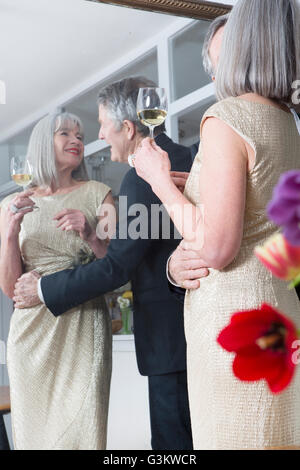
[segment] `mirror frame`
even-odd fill
[[[95,2],[115,5],[156,12],[197,19],[207,20],[211,20],[219,16],[228,13],[233,6],[220,3],[210,2],[198,0],[87,0]]]

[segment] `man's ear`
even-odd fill
[[[135,125],[132,121],[128,120],[124,120],[123,123],[128,140],[133,140],[136,134],[136,129]]]

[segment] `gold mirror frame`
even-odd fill
[[[219,3],[196,0],[87,0],[96,2],[121,6],[161,13],[167,13],[173,15],[198,19],[211,20],[230,11],[232,7],[229,5]]]

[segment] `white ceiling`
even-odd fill
[[[105,68],[144,42],[178,19],[171,16],[78,0],[0,0],[0,79],[6,83],[6,105],[0,105],[0,142],[14,128],[41,109],[47,107],[49,103],[53,103],[91,76]]]

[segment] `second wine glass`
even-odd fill
[[[147,88],[140,88],[139,91],[137,101],[137,113],[140,120],[143,124],[149,127],[150,133],[150,138],[153,139],[154,137],[154,128],[161,125],[165,121],[167,114],[168,107],[167,100],[166,92],[164,88],[153,88],[149,87]]]

